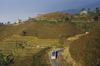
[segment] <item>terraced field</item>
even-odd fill
[[[53,46],[58,45],[58,43],[59,39],[38,39],[37,37],[31,36],[26,36],[14,35],[10,37],[5,39],[5,41],[4,39],[0,45],[0,53],[3,53],[6,57],[8,55],[12,55],[16,57],[23,57],[30,56],[40,51],[40,50],[49,46]]]

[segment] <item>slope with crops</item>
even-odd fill
[[[34,36],[20,36],[20,35],[14,35],[10,37],[3,40],[2,43],[0,44],[0,53],[3,53],[3,54],[5,57],[11,55],[12,58],[14,58],[14,61],[15,63],[13,64],[14,66],[18,66],[19,64],[22,64],[23,66],[25,66],[25,64],[21,63],[21,61],[25,60],[26,59],[31,57],[31,59],[30,60],[28,60],[27,64],[30,64],[31,65],[33,62],[31,61],[31,63],[28,63],[28,62],[30,62],[30,60],[32,60],[32,56],[38,56],[38,54],[41,54],[42,55],[43,53],[42,52],[45,52],[43,49],[44,49],[50,46],[57,46],[58,44],[59,39],[39,39],[40,38],[34,37]],[[35,60],[35,62],[38,62]],[[35,58],[35,57],[34,57]],[[16,65],[17,64],[17,65]]]
[[[1,44],[0,45],[0,52],[4,54],[6,57],[8,55],[19,56],[23,57],[32,55],[32,54],[36,53],[42,49],[43,48],[45,48],[49,46],[57,45],[59,40],[60,39],[38,39],[37,37],[31,36],[26,36],[14,35],[9,38],[7,38],[1,42],[3,43]]]

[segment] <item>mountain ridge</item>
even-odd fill
[[[100,10],[100,6],[99,2],[96,2],[85,6],[81,6],[77,8],[73,9],[62,10],[61,12],[67,13],[70,14],[78,14],[82,12],[80,11],[82,8],[86,8],[85,9],[87,12],[89,7],[91,12],[92,10],[92,12],[96,10],[96,9],[94,8],[99,7],[99,11]]]

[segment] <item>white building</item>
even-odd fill
[[[16,23],[21,23],[21,19],[17,19]]]
[[[87,11],[81,11],[80,15],[81,14],[87,14]]]

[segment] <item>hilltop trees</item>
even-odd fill
[[[0,26],[4,25],[2,21],[2,24],[0,21]]]
[[[90,12],[90,8],[88,8],[88,14]]]
[[[99,11],[99,7],[96,7],[96,13],[99,14],[95,16],[94,19],[96,21],[98,21],[98,16],[100,15]]]
[[[8,25],[10,24],[9,20],[8,23],[7,21]]]
[[[99,13],[99,7],[96,7],[96,13]]]
[[[79,11],[84,11],[86,9],[84,8],[83,8]]]

